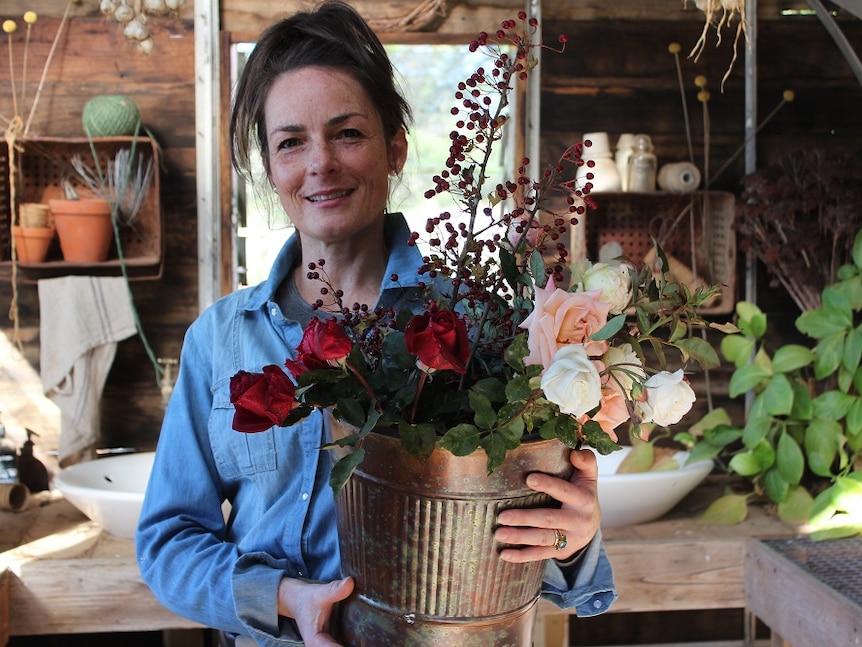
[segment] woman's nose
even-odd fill
[[[337,165],[337,158],[331,146],[327,143],[323,143],[313,146],[308,162],[308,171],[317,174],[324,174],[333,170]]]

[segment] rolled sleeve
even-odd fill
[[[548,560],[544,578],[542,597],[562,609],[574,609],[578,617],[588,617],[598,615],[607,611],[618,597],[613,578],[613,571],[602,541],[601,530],[581,554],[574,560],[567,563],[561,563],[554,560]]]

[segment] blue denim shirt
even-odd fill
[[[239,370],[258,371],[266,364],[281,365],[302,338],[301,324],[285,318],[275,300],[276,290],[299,260],[299,237],[293,236],[284,245],[265,283],[223,297],[207,309],[188,329],[183,345],[177,380],[166,412],[136,536],[137,559],[143,579],[166,608],[203,625],[253,637],[261,645],[302,644],[294,624],[277,615],[277,587],[284,576],[327,582],[341,577],[333,495],[328,484],[330,459],[319,447],[325,442],[324,418],[316,413],[295,426],[251,434],[235,432],[231,426],[233,410],[229,397],[229,380]],[[616,597],[610,565],[598,535],[576,564],[561,568],[554,560],[548,562],[543,595],[562,608],[575,607],[579,616],[593,615],[605,611]],[[391,251],[380,296],[380,305],[422,305],[416,269],[422,261],[417,249],[406,244],[410,231],[400,214],[386,219]],[[222,504],[230,503],[229,522],[225,522]]]

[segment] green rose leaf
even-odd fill
[[[350,477],[358,465],[364,460],[365,454],[363,448],[357,448],[333,465],[330,476],[329,482],[334,494],[337,495]]]
[[[447,431],[439,442],[440,447],[449,451],[456,456],[466,456],[474,452],[479,446],[481,437],[478,428],[474,425],[466,423],[462,423]]]
[[[684,351],[688,357],[695,360],[704,369],[714,368],[720,365],[720,360],[714,347],[707,341],[699,337],[689,337],[675,342],[676,346]]]
[[[611,338],[619,332],[625,323],[626,317],[625,313],[611,318],[600,330],[590,335],[590,339],[597,341],[603,341]]]
[[[497,413],[490,400],[483,394],[471,390],[469,393],[470,406],[474,413],[474,423],[481,429],[490,429],[494,427],[497,421]]]
[[[411,424],[404,422],[399,423],[398,432],[400,436],[402,444],[407,451],[416,456],[429,456],[433,451],[437,438],[436,432],[433,424],[428,423],[420,424]]]

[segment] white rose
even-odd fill
[[[570,344],[562,347],[556,352],[550,365],[544,372],[541,379],[541,386],[546,397],[560,407],[561,412],[579,417],[596,408],[601,401],[601,380],[598,370],[589,357],[584,347],[579,344]]]
[[[601,301],[610,305],[610,313],[616,315],[621,314],[630,303],[632,291],[631,277],[628,268],[624,265],[603,263],[599,262],[594,264],[586,270],[582,278],[581,286],[584,291],[601,290]]]
[[[643,422],[653,422],[660,426],[667,426],[675,424],[689,411],[696,398],[694,392],[684,377],[683,370],[680,369],[673,373],[663,371],[652,376],[644,383],[646,400],[640,403]]]
[[[611,380],[617,382],[626,394],[630,395],[634,381],[644,382],[646,374],[642,367],[642,363],[630,344],[625,343],[618,346],[611,346],[600,359],[611,375]]]

